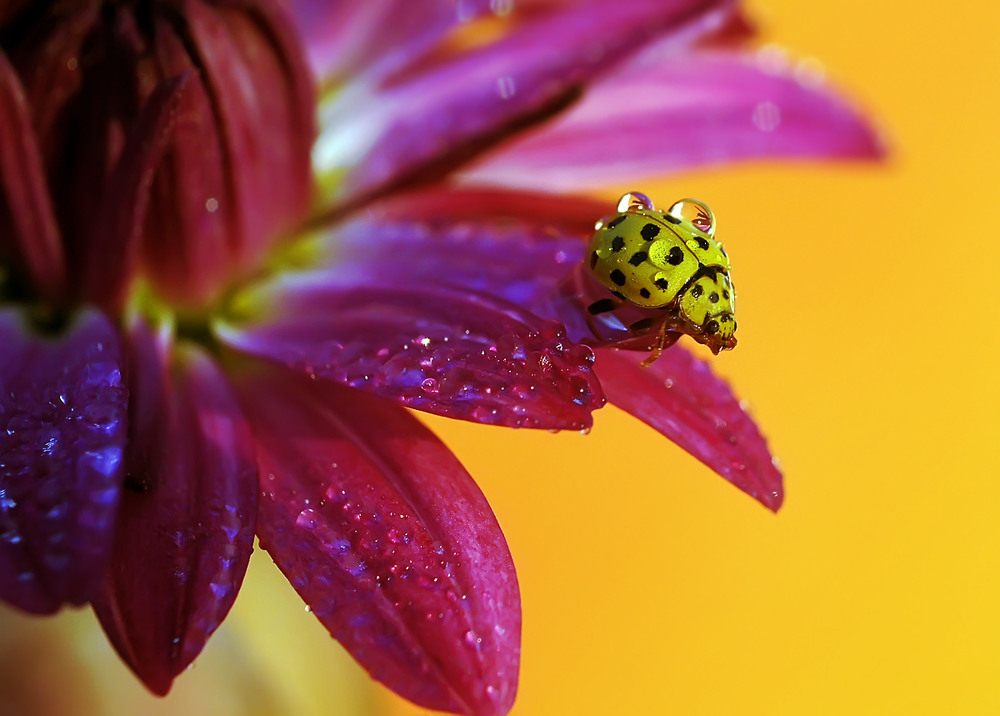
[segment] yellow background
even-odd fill
[[[691,194],[705,199],[718,215],[740,293],[740,347],[713,360],[752,406],[786,472],[787,500],[774,517],[646,427],[612,408],[599,412],[592,435],[513,432],[429,419],[480,482],[507,533],[520,575],[524,607],[523,680],[514,716],[634,714],[1000,713],[1000,470],[997,465],[998,347],[998,127],[999,11],[987,3],[920,4],[870,0],[806,3],[796,0],[759,0],[750,6],[768,41],[822,61],[829,76],[881,122],[892,151],[886,166],[755,165],[694,173],[644,185],[609,187],[607,197],[637,187],[664,201]],[[157,713],[415,714],[420,712],[366,681],[259,555],[232,617]],[[88,613],[42,622],[2,617],[13,642],[35,645],[0,677],[3,694],[33,678],[58,680],[67,713],[130,713],[149,710],[150,700],[113,658]],[[90,661],[91,676],[73,671],[72,653]]]

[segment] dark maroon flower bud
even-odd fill
[[[63,239],[76,297],[108,305],[120,304],[136,268],[147,274],[156,290],[173,303],[193,307],[213,299],[232,279],[256,266],[273,241],[302,216],[310,201],[310,148],[314,135],[314,94],[312,78],[283,9],[269,0],[51,0],[44,2],[7,4],[0,12],[0,40],[23,85]]]

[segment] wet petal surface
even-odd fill
[[[327,275],[321,273],[281,277],[235,302],[249,315],[261,315],[260,319],[216,325],[217,336],[233,348],[282,363],[314,377],[329,379],[387,397],[407,406],[455,418],[505,426],[559,429],[584,429],[592,423],[590,412],[604,404],[603,394],[591,369],[593,354],[589,348],[569,342],[558,323],[542,320],[498,298],[439,286],[416,288],[338,285]]]
[[[128,487],[124,495],[111,564],[101,593],[94,600],[94,609],[116,650],[153,693],[166,694],[174,678],[190,664],[228,613],[242,582],[252,550],[258,491],[252,438],[225,375],[198,349],[177,349],[173,377],[164,346],[140,326],[130,336],[130,381],[137,405],[132,412],[132,444],[128,466]]]
[[[257,437],[261,475],[260,541],[316,616],[375,678],[422,706],[470,714],[504,714],[510,708],[517,686],[520,632],[520,603],[514,568],[502,534],[482,493],[451,453],[432,434],[404,410],[389,402],[333,383],[314,381],[281,368],[270,366],[238,383]]]
[[[822,79],[808,64],[778,68],[773,62],[725,53],[701,53],[678,57],[670,47],[636,61],[591,87],[582,101],[553,124],[502,147],[463,172],[470,181],[565,190],[576,190],[685,168],[749,158],[785,157],[876,158],[882,153],[880,141],[862,115],[822,84]]]
[[[609,401],[653,427],[703,462],[741,490],[776,512],[783,500],[782,476],[775,465],[765,440],[756,425],[725,382],[713,374],[706,363],[694,357],[681,346],[673,346],[665,351],[657,361],[648,367],[640,366],[646,354],[607,348],[598,349],[597,367]]]
[[[82,313],[68,328],[52,338],[36,335],[17,310],[0,310],[0,446],[0,597],[21,608],[36,613],[50,613],[65,603],[80,605],[89,599],[98,585],[108,560],[123,475],[123,453],[126,441],[127,393],[122,378],[122,357],[118,336],[109,322],[99,312]]]

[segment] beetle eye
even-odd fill
[[[714,237],[715,231],[715,218],[713,213],[707,205],[699,200],[690,198],[681,200],[672,205],[668,211],[671,216],[687,222],[709,235]]]
[[[648,210],[653,210],[654,208],[652,200],[644,194],[637,192],[630,192],[623,195],[618,202],[617,210],[620,214],[631,210],[643,209]]]

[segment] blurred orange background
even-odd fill
[[[1000,262],[998,40],[1000,12],[995,5],[966,2],[925,6],[878,0],[802,3],[795,0],[759,0],[748,5],[768,42],[821,62],[829,78],[880,121],[892,151],[886,165],[756,164],[687,174],[662,181],[607,188],[609,202],[624,190],[641,189],[663,203],[687,195],[701,197],[715,210],[739,287],[740,347],[713,360],[752,407],[786,472],[786,506],[775,517],[638,421],[610,408],[599,412],[590,436],[507,431],[426,418],[476,476],[505,529],[519,571],[524,609],[522,684],[514,716],[641,714],[1000,713],[1000,469],[995,462],[1000,340],[991,273]],[[64,684],[60,699],[34,705],[35,713],[126,714],[424,714],[366,680],[259,553],[233,615],[168,700],[153,702],[115,659],[88,612],[43,622],[1,615],[7,653],[20,655],[0,676],[0,704],[12,686],[33,678]],[[74,658],[91,659],[88,685],[73,682]],[[8,645],[33,644],[35,661]]]

